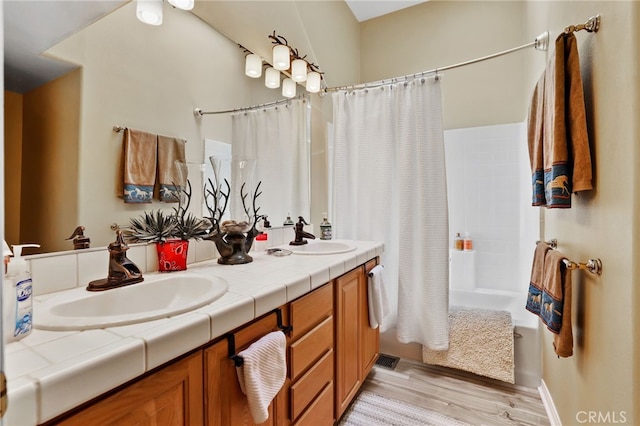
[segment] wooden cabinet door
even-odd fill
[[[361,384],[359,340],[360,319],[359,312],[361,285],[363,273],[361,268],[357,268],[336,279],[335,284],[335,300],[336,306],[334,311],[335,321],[335,369],[336,373],[335,386],[335,415],[338,420],[357,392]]]
[[[211,426],[226,426],[255,425],[246,398],[240,388],[234,363],[229,357],[229,345],[227,340],[223,339],[204,350],[205,382],[204,386],[205,400],[205,424]],[[236,349],[236,353],[246,348],[252,343],[270,332],[276,330],[276,314],[269,314],[257,321],[234,332]],[[286,386],[281,390],[269,407],[269,419],[260,425],[278,425],[277,417],[286,405],[284,400],[286,392]],[[289,320],[285,315],[283,321]]]
[[[372,259],[365,264],[364,269],[365,274],[361,280],[360,313],[360,318],[361,330],[360,334],[361,364],[360,370],[362,375],[361,380],[364,381],[374,365],[379,353],[379,328],[372,329],[369,324],[368,305],[368,273],[377,265],[377,259]]]
[[[202,395],[203,389],[202,370],[202,351],[194,354],[167,366],[148,376],[99,401],[66,419],[55,423],[61,425],[96,426],[103,425],[116,426],[142,425],[164,426],[203,425],[203,416]]]

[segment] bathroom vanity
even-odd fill
[[[281,326],[292,326],[287,333],[287,377],[284,385],[269,407],[270,416],[265,424],[282,425],[332,425],[348,407],[376,360],[379,346],[378,330],[368,327],[367,274],[378,262],[383,249],[382,243],[357,241],[355,250],[339,254],[274,256],[256,252],[253,263],[234,266],[219,265],[213,260],[189,265],[188,274],[212,274],[228,281],[229,291],[213,303],[176,316],[115,327],[81,331],[54,331],[36,330],[21,342],[9,345],[7,370],[10,374],[8,424],[62,424],[67,425],[108,424],[211,425],[253,424],[246,397],[240,389],[234,364],[230,356],[243,350],[256,340]],[[11,367],[23,361],[33,362],[32,366],[21,366],[25,374],[11,376]],[[50,295],[35,298],[38,303],[45,303]],[[66,345],[71,353],[65,357],[61,352]],[[44,358],[46,365],[39,365],[35,358]]]

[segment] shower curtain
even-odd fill
[[[448,219],[440,80],[433,78],[423,78],[408,82],[349,92],[342,91],[333,94],[333,115],[334,131],[332,169],[332,207],[334,231],[338,238],[383,241],[385,246],[382,262],[385,266],[385,284],[389,286],[390,306],[397,305],[397,310],[382,331],[397,324],[397,339],[403,343],[416,342],[435,350],[448,349]]]
[[[244,217],[243,206],[239,195],[242,182],[247,182],[245,193],[253,191],[260,180],[262,195],[258,197],[256,204],[260,209],[259,214],[267,214],[272,225],[281,225],[289,212],[293,217],[302,216],[309,220],[310,207],[309,148],[310,142],[309,129],[310,113],[308,99],[296,99],[284,104],[235,113],[232,116],[232,161],[231,165],[232,197],[230,206],[232,218],[237,220]],[[247,199],[247,206],[251,206],[251,195]]]

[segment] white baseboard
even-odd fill
[[[563,426],[553,401],[553,399],[543,379],[542,379],[539,387],[538,388],[539,393],[549,419],[551,426]]]

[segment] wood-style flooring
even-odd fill
[[[550,425],[542,402],[537,390],[507,383],[448,368],[428,365],[414,361],[401,359],[393,371],[376,365],[361,388],[428,409],[473,425]]]

